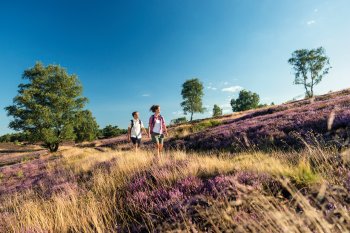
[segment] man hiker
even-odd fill
[[[137,153],[139,146],[140,148],[142,135],[142,130],[143,130],[145,134],[149,136],[145,128],[144,127],[143,123],[139,118],[139,113],[136,111],[132,113],[133,118],[130,122],[130,124],[128,128],[128,141],[133,143],[133,144]]]

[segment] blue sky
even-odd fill
[[[101,127],[110,124],[126,127],[132,111],[139,110],[144,121],[149,117],[149,107],[156,102],[161,105],[163,114],[168,121],[183,115],[180,107],[181,97],[181,85],[185,80],[195,77],[201,79],[205,87],[204,105],[210,110],[204,114],[195,114],[197,118],[208,117],[214,104],[220,104],[226,113],[230,112],[229,100],[236,97],[239,89],[243,88],[259,93],[262,102],[269,102],[281,103],[303,94],[303,87],[293,85],[293,76],[291,68],[287,61],[293,51],[302,48],[313,48],[324,46],[333,67],[330,73],[316,89],[316,93],[324,93],[350,87],[349,67],[350,55],[350,17],[348,12],[350,8],[350,0],[228,0],[195,0],[105,1],[49,0],[15,1],[0,1],[0,134],[11,132],[7,127],[10,120],[3,108],[11,104],[24,70],[34,65],[36,61],[41,61],[45,64],[60,64],[70,72],[78,75],[84,87],[84,94],[90,101],[87,106],[93,113]]]

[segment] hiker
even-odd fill
[[[167,136],[167,130],[164,118],[160,115],[160,106],[158,105],[153,105],[150,109],[150,111],[154,113],[150,118],[149,121],[149,126],[148,131],[149,129],[149,134],[152,138],[152,143],[153,141],[156,145],[158,158],[161,153],[163,149],[163,147],[164,137]]]
[[[129,143],[131,141],[135,147],[135,150],[137,153],[139,146],[140,148],[142,135],[142,130],[144,131],[147,136],[148,134],[145,128],[144,127],[143,123],[139,118],[139,113],[136,111],[132,113],[133,119],[132,119],[128,128],[128,139]]]

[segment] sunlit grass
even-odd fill
[[[333,232],[334,226],[325,220],[322,213],[312,207],[305,196],[301,195],[294,184],[309,187],[336,180],[323,168],[319,170],[317,165],[311,166],[309,161],[305,155],[312,156],[315,160],[317,153],[311,152],[301,153],[299,157],[278,152],[269,154],[260,152],[242,153],[235,155],[207,155],[177,151],[166,152],[162,157],[156,158],[153,152],[146,151],[134,152],[107,149],[103,152],[90,148],[78,148],[72,147],[63,149],[58,153],[65,173],[78,175],[82,173],[91,173],[89,179],[78,182],[79,190],[74,186],[68,185],[63,192],[55,193],[48,197],[41,196],[33,192],[9,196],[3,204],[2,211],[6,210],[9,214],[0,217],[5,224],[8,232],[110,232],[128,229],[129,224],[146,224],[148,230],[152,232],[156,228],[151,221],[152,217],[151,208],[148,213],[140,209],[138,213],[130,214],[130,209],[138,209],[126,201],[129,195],[133,195],[127,189],[134,176],[143,172],[148,172],[157,179],[152,189],[172,187],[175,183],[187,177],[198,177],[203,180],[220,175],[233,175],[239,172],[251,172],[255,174],[267,174],[285,183],[283,187],[291,192],[296,202],[303,208],[304,214],[300,215],[281,201],[272,196],[267,196],[260,192],[254,192],[242,185],[237,184],[237,189],[246,194],[235,202],[212,200],[213,206],[206,210],[201,210],[202,217],[208,219],[213,230],[216,224],[221,224],[221,228],[232,225],[232,216],[241,214],[243,219],[251,224],[251,229],[255,231],[268,232],[313,232],[308,226],[313,225],[318,232]],[[261,229],[261,224],[241,209],[249,208],[257,212],[257,218],[261,218],[265,225]],[[184,218],[185,227],[191,227],[192,223]],[[346,229],[341,223],[337,229]],[[322,166],[330,168],[331,164],[326,165],[324,161]],[[186,165],[175,167],[182,162]],[[259,216],[264,213],[269,217]],[[102,165],[108,163],[108,168]],[[143,217],[138,219],[135,215]],[[305,221],[309,223],[304,227]],[[328,157],[324,154],[319,156]]]

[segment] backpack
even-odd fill
[[[155,117],[156,116],[152,115],[152,125],[156,124],[155,123]],[[163,120],[163,117],[160,115],[158,117],[162,123]]]
[[[131,120],[131,128],[130,128],[131,130],[134,126],[134,120]],[[141,127],[141,123],[142,123],[140,119],[139,118],[139,123]]]

